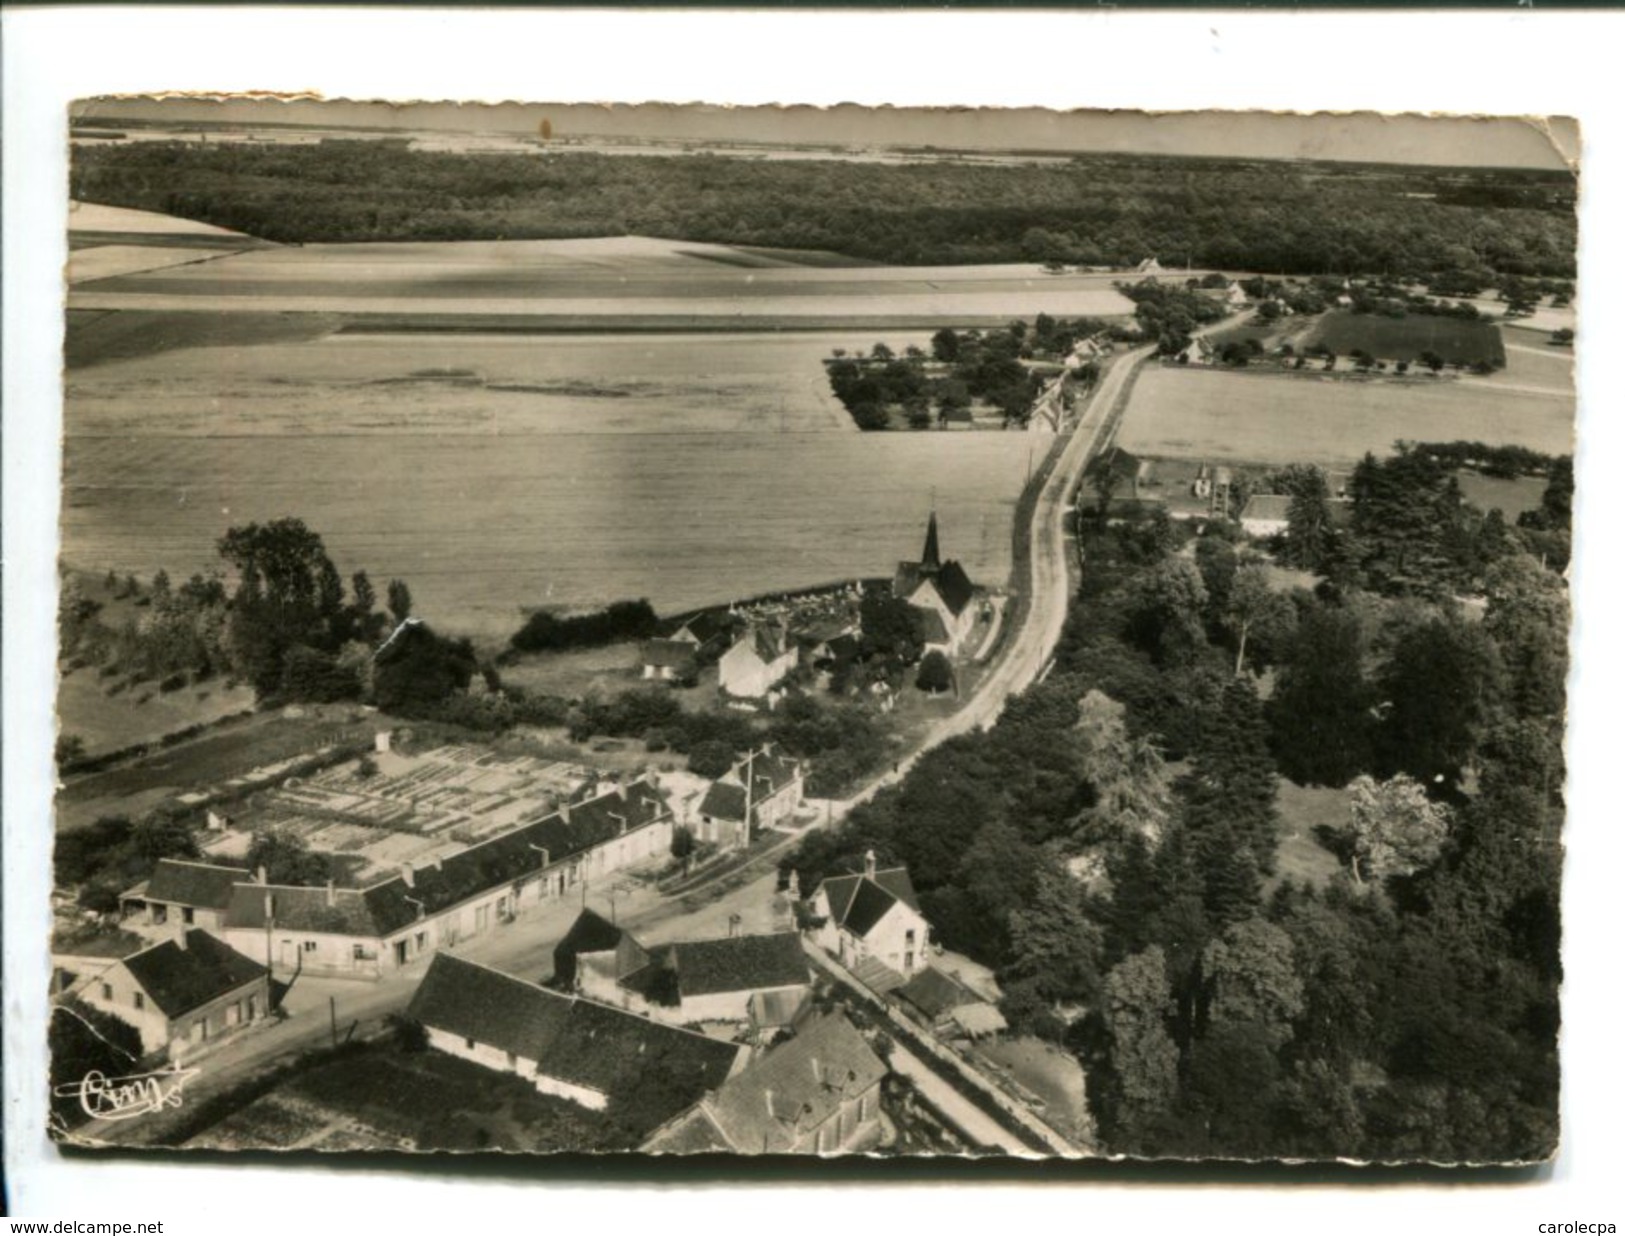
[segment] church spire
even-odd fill
[[[941,565],[938,540],[938,530],[936,514],[934,508],[930,515],[924,549],[920,566],[926,571],[933,572],[940,569]]]

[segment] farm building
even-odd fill
[[[788,638],[784,628],[776,624],[762,623],[751,626],[722,656],[719,662],[719,686],[725,696],[749,700],[766,700],[771,704],[774,691],[798,664],[798,649]]]
[[[744,846],[752,836],[790,820],[802,804],[804,795],[804,769],[800,762],[778,752],[770,743],[742,758],[711,785],[697,807],[695,828],[698,839],[726,849]]]
[[[424,1026],[431,1048],[530,1081],[539,1092],[563,1098],[594,1110],[603,1110],[611,1100],[634,1091],[653,1070],[663,1086],[688,1103],[719,1087],[744,1066],[749,1049],[664,1024],[577,996],[558,993],[478,964],[443,954],[436,956],[413,997],[406,1016]]]
[[[1110,486],[1115,496],[1136,499],[1142,498],[1142,488],[1149,488],[1152,481],[1152,462],[1117,446],[1092,459],[1085,471],[1085,480],[1098,490],[1102,484]]]
[[[405,863],[396,874],[364,888],[272,886],[255,881],[235,885],[224,928],[225,941],[248,956],[268,956],[268,963],[291,971],[374,979],[399,969],[439,949],[510,924],[522,910],[596,882],[621,869],[669,853],[673,823],[663,795],[645,781],[636,781],[456,852],[421,864]]]
[[[996,1006],[947,973],[934,967],[927,967],[889,995],[906,1006],[937,1032],[945,1034],[963,1034],[974,1037],[1004,1029],[1005,1023]]]
[[[880,1135],[880,1085],[889,1070],[846,1017],[835,1012],[804,1025],[793,1038],[770,1051],[648,1139],[640,1149],[651,1153],[829,1154],[862,1150]]]
[[[193,1056],[270,1014],[270,993],[267,969],[221,942],[208,932],[195,927],[123,959],[90,979],[79,992],[86,1003],[113,1015],[138,1030],[143,1053],[167,1050],[172,1060]]]
[[[217,933],[223,924],[234,886],[252,878],[246,868],[170,859],[161,859],[149,879],[120,894],[121,917],[129,924],[169,927],[178,935],[194,925]]]
[[[917,562],[904,561],[899,563],[893,578],[893,595],[906,601],[917,610],[934,612],[941,624],[940,647],[950,655],[955,655],[976,621],[975,586],[961,565],[954,560],[943,561],[940,554],[937,514],[931,511],[921,559]]]
[[[697,663],[707,664],[717,660],[730,644],[738,621],[732,613],[716,610],[705,610],[683,621],[669,636],[672,641],[686,643],[692,647]]]
[[[655,639],[644,644],[641,653],[641,677],[646,680],[683,682],[692,679],[697,670],[696,644],[680,640]]]
[[[810,991],[810,973],[799,935],[794,932],[736,936],[644,947],[629,933],[585,909],[555,951],[555,986],[673,1024],[713,1021],[749,1022],[759,1029],[787,1024],[804,1003]]]
[[[1242,529],[1250,536],[1265,538],[1284,533],[1288,527],[1288,514],[1291,501],[1290,496],[1275,494],[1257,494],[1250,497],[1241,515]]]
[[[930,942],[930,925],[921,913],[906,867],[877,870],[873,851],[866,853],[863,873],[826,878],[815,891],[811,900],[815,942],[870,986],[883,992],[902,985],[926,964]]]

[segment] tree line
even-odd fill
[[[1573,279],[1577,242],[1571,177],[1528,173],[1526,198],[1503,202],[1459,195],[1459,175],[1447,171],[1125,156],[1080,156],[1063,164],[866,164],[839,161],[617,156],[584,153],[501,155],[414,151],[386,143],[346,142],[295,146],[153,142],[73,148],[70,187],[78,200],[171,213],[282,242],[513,239],[637,234],[716,243],[834,251],[883,263],[916,265],[1027,261],[1124,268],[1152,255],[1197,266],[1304,274],[1385,271],[1398,277],[1461,272],[1468,281],[1489,273]]]

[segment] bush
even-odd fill
[[[165,677],[158,683],[158,692],[167,694],[180,690],[188,685],[188,675],[184,672],[176,672]]]
[[[932,650],[922,660],[915,684],[920,690],[935,694],[952,689],[954,685],[954,674],[952,664],[944,653],[939,650]]]
[[[539,611],[531,615],[521,629],[511,637],[510,644],[517,651],[528,652],[597,646],[629,640],[640,640],[652,637],[658,630],[658,618],[647,600],[616,602],[605,609],[586,614],[562,618],[550,612]]]

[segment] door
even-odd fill
[[[404,966],[407,961],[408,942],[404,939],[394,943],[395,959],[397,966]]]
[[[294,942],[291,940],[285,939],[280,942],[280,961],[282,965],[290,967],[295,966],[297,959]]]

